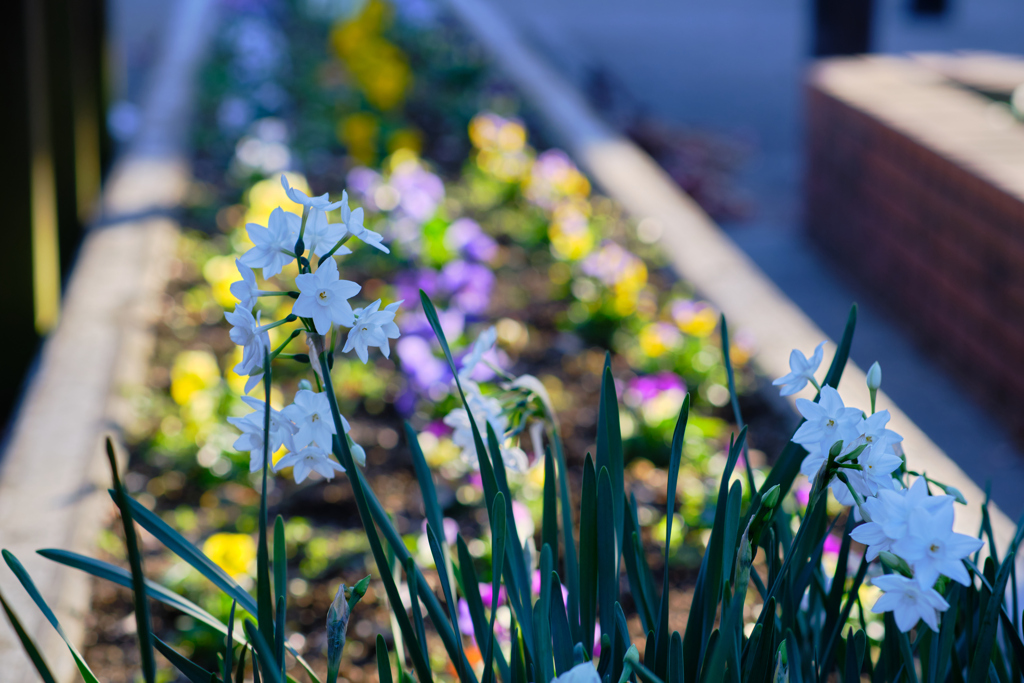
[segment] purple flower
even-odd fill
[[[408,313],[402,316],[399,326],[404,335],[417,335],[425,337],[431,340],[435,339],[435,334],[427,319],[424,311],[420,310],[413,313]],[[459,338],[463,333],[465,326],[465,313],[455,308],[437,311],[439,321],[446,338],[450,342]]]
[[[451,428],[444,424],[443,420],[434,420],[425,425],[422,431],[433,435],[438,438],[450,435],[453,432]]]
[[[381,180],[380,174],[373,170],[365,167],[356,167],[349,172],[346,179],[346,187],[352,194],[361,196],[364,200],[368,199],[375,188],[380,184]]]
[[[442,540],[449,545],[455,544],[459,533],[459,525],[455,520],[447,517],[443,517],[444,536],[446,537]],[[428,521],[424,519],[421,526],[422,532],[424,536],[427,532]],[[435,535],[438,530],[434,530]],[[440,541],[443,539],[437,539]]]
[[[414,385],[421,389],[428,389],[435,384],[442,383],[447,384],[451,376],[451,372],[446,363],[434,355],[430,342],[420,336],[410,335],[404,335],[396,344],[396,352],[401,362],[403,371],[410,377]]]
[[[421,223],[432,217],[445,195],[444,185],[440,178],[426,170],[415,161],[411,161],[402,164],[393,172],[389,180],[390,185],[399,193],[399,207],[403,213]]]
[[[397,299],[415,303],[417,306],[421,298],[419,293],[421,289],[430,297],[435,297],[440,287],[440,277],[437,271],[427,268],[421,268],[413,270],[400,272],[395,279],[395,286],[397,290]]]
[[[464,598],[459,598],[458,603],[458,608],[459,630],[463,636],[470,636],[475,638],[475,632],[473,624],[472,617],[467,600]]]
[[[476,221],[468,218],[461,218],[452,223],[448,228],[445,234],[445,244],[450,250],[457,251],[467,258],[480,262],[488,262],[496,255],[498,247],[496,241],[484,232]]]
[[[670,371],[665,371],[635,378],[628,383],[623,400],[628,404],[635,407],[653,399],[665,391],[676,390],[686,393],[686,385],[682,378]]]
[[[456,307],[469,314],[479,314],[484,312],[489,305],[491,292],[495,279],[494,275],[490,269],[484,265],[458,260],[446,263],[441,275],[441,283],[452,295],[452,302]]]
[[[638,259],[633,254],[614,242],[605,241],[600,250],[587,257],[582,264],[582,271],[587,275],[598,279],[608,286],[614,285],[622,279]]]

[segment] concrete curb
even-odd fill
[[[184,156],[192,83],[213,27],[211,0],[187,0],[177,4],[143,109],[143,124],[134,146],[115,166],[104,190],[101,209],[105,216],[153,216],[114,222],[107,227],[94,229],[85,238],[65,294],[60,325],[46,341],[0,464],[0,544],[21,559],[73,642],[82,642],[84,617],[90,606],[90,582],[86,574],[41,559],[34,551],[51,546],[92,554],[98,530],[112,510],[105,491],[110,482],[102,447],[103,433],[118,430],[132,417],[126,392],[144,382],[153,343],[151,327],[158,314],[170,264],[176,252],[177,226],[159,213],[182,202],[189,183],[189,168]],[[37,643],[59,682],[77,678],[75,666],[63,643],[6,567],[0,570],[0,587]],[[0,670],[5,681],[31,681],[38,677],[5,618],[0,621]]]
[[[790,349],[799,348],[808,353],[827,336],[783,293],[667,175],[645,152],[606,125],[592,110],[580,94],[522,41],[505,18],[487,0],[447,0],[447,5],[490,52],[498,66],[515,83],[558,140],[600,186],[607,195],[619,201],[634,218],[656,220],[663,228],[661,241],[679,274],[725,313],[733,329],[751,333],[757,339],[758,351],[755,360],[759,372],[773,378],[787,374]],[[890,410],[893,429],[905,436],[903,445],[911,466],[935,479],[957,486],[969,501],[969,506],[957,506],[957,530],[976,536],[981,523],[980,507],[985,493],[882,392],[878,392],[878,408]],[[848,403],[866,408],[870,404],[863,371],[851,361],[845,370],[840,389]],[[990,511],[997,544],[1001,555],[1014,535],[1016,525],[993,504]]]

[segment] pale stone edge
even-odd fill
[[[508,19],[486,0],[446,0],[448,6],[489,51],[497,64],[523,93],[533,109],[540,114],[558,140],[612,199],[616,199],[635,220],[654,219],[664,226],[661,242],[679,274],[725,313],[733,330],[749,332],[757,341],[756,367],[764,376],[776,378],[789,372],[788,357],[794,347],[809,353],[819,342],[830,339],[741,251],[694,201],[682,191],[650,157],[630,141],[612,130],[596,115],[576,89],[549,66],[517,35]],[[893,428],[904,436],[904,448],[911,466],[935,479],[956,484],[968,500],[969,506],[957,506],[957,530],[976,536],[981,523],[980,504],[986,499],[982,490],[881,391],[877,398],[878,408],[890,410]],[[864,372],[850,360],[839,388],[848,403],[866,408],[870,405]],[[989,507],[999,552],[1003,552],[1015,533],[1015,524],[993,504]],[[828,348],[835,351],[834,339]]]
[[[118,162],[103,190],[102,211],[108,227],[93,229],[84,240],[65,294],[60,322],[45,344],[21,405],[0,465],[0,546],[13,552],[23,564],[73,643],[82,644],[85,616],[91,603],[90,578],[85,574],[42,559],[35,551],[42,548],[60,548],[93,555],[97,533],[114,512],[106,492],[111,481],[102,444],[104,433],[116,433],[131,420],[130,395],[144,384],[154,341],[152,327],[160,312],[170,265],[176,254],[178,225],[162,216],[119,221],[118,216],[151,215],[181,204],[190,180],[188,164],[183,157],[195,74],[213,32],[215,3],[210,0],[183,0],[173,8],[161,55],[143,105],[142,127],[131,150]],[[58,682],[76,680],[78,671],[64,644],[5,565],[0,565],[0,588],[39,647]],[[0,618],[0,678],[12,681],[36,681],[38,677],[6,618]]]

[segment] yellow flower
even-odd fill
[[[172,366],[171,373],[171,397],[180,405],[185,405],[195,393],[215,386],[221,379],[220,370],[216,359],[211,352],[200,350],[190,350],[179,353]]]
[[[680,339],[680,334],[672,325],[664,323],[652,323],[645,326],[639,334],[639,345],[644,355],[649,358],[656,358],[673,349],[678,343]]]
[[[376,161],[380,125],[376,116],[368,112],[357,112],[342,119],[339,123],[337,129],[337,137],[346,147],[350,155],[362,164],[371,165]]]
[[[235,264],[235,256],[216,256],[209,259],[203,267],[202,273],[204,278],[211,286],[211,293],[215,301],[222,307],[228,309],[233,309],[237,300],[230,290],[230,285],[242,279]]]
[[[212,561],[234,578],[247,574],[251,565],[256,558],[257,548],[255,541],[248,534],[228,533],[216,533],[208,538],[203,545],[203,553]]]

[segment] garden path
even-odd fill
[[[809,61],[811,20],[808,2],[776,0],[767,5],[751,0],[727,0],[710,4],[687,0],[640,0],[625,4],[608,0],[562,0],[557,5],[541,0],[523,0],[500,7],[526,39],[539,50],[572,82],[585,91],[598,74],[640,109],[671,121],[742,136],[757,147],[738,181],[757,206],[754,218],[721,226],[733,240],[826,334],[839,338],[850,301],[862,304],[853,359],[863,368],[878,359],[884,368],[884,388],[905,413],[980,486],[991,479],[993,499],[1013,519],[1024,510],[1024,499],[1018,493],[1024,481],[1024,452],[1013,442],[1007,430],[971,399],[937,364],[921,353],[905,330],[883,311],[876,298],[837,274],[807,240],[801,228],[802,124],[802,78]],[[979,49],[1024,52],[1024,38],[1017,28],[1024,24],[1024,5],[1008,0],[951,0],[949,15],[941,19],[913,19],[904,0],[876,1],[875,46],[880,51]]]

